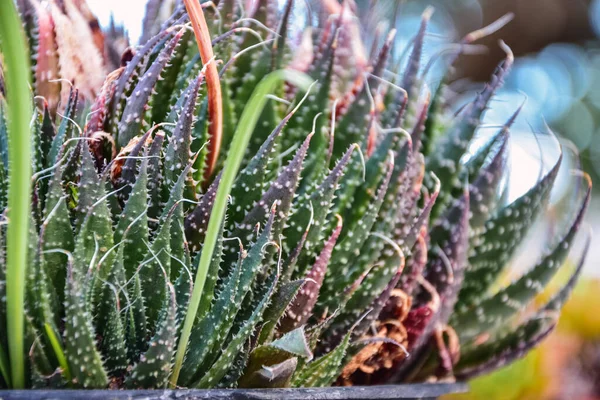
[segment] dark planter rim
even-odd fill
[[[355,400],[372,399],[376,400],[393,399],[405,400],[412,399],[434,399],[445,394],[467,392],[468,386],[464,383],[425,383],[423,384],[388,385],[355,387],[304,388],[290,389],[225,389],[191,390],[186,389],[176,390],[37,390],[0,390],[0,400],[51,399],[83,399],[88,400],[111,399],[221,399],[244,400],[270,400],[289,399],[340,400],[344,399]]]

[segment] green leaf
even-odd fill
[[[179,325],[184,320],[188,309],[188,305],[192,294],[193,286],[193,277],[196,271],[192,266],[192,263],[187,264],[182,260],[176,260],[172,255],[172,267],[175,263],[179,264],[179,274],[175,281],[176,300],[178,311],[178,316],[177,320]]]
[[[222,350],[221,354],[203,377],[193,386],[199,388],[208,388],[213,386],[221,380],[231,366],[235,356],[242,348],[244,344],[250,337],[255,327],[259,323],[263,313],[266,308],[275,289],[279,277],[278,274],[273,274],[269,279],[271,281],[267,283],[267,290],[259,294],[260,301],[256,306],[251,314]]]
[[[397,225],[397,214],[406,194],[402,185],[404,173],[410,153],[411,141],[406,139],[402,140],[393,132],[388,135],[367,163],[367,173],[366,182],[372,181],[376,182],[380,180],[385,172],[385,155],[394,154],[393,168],[385,196],[378,212],[377,218],[370,231],[378,235],[370,235],[360,245],[360,252],[353,260],[353,269],[364,270],[379,261],[383,261],[390,255],[394,256],[395,250],[389,241],[381,240],[381,235],[391,238]],[[364,209],[372,199],[372,195],[377,188],[365,183],[356,190],[353,206],[347,214],[345,221],[360,221],[363,217]],[[412,245],[407,243],[411,242],[410,234],[403,242],[408,251]],[[426,219],[421,223],[427,223]],[[346,230],[351,232],[352,228]]]
[[[449,110],[448,101],[451,96],[447,93],[449,90],[447,81],[448,75],[440,83],[435,92],[433,93],[424,130],[421,139],[420,148],[423,155],[427,157],[433,152],[438,141],[445,133],[451,123],[453,116]]]
[[[381,84],[381,78],[386,67],[393,41],[395,30],[391,35],[387,37],[386,42],[383,47],[377,58],[371,66],[371,71],[366,79],[362,82],[357,94],[346,97],[345,102],[337,106],[341,111],[335,134],[336,138],[333,144],[333,157],[340,157],[345,150],[345,146],[350,143],[359,143],[362,150],[367,150],[369,146],[369,140],[372,139],[371,134],[376,129],[375,125],[379,122],[379,114],[373,96],[378,90]]]
[[[410,247],[411,235],[416,240],[413,229],[416,226],[415,221],[419,216],[419,202],[423,186],[423,181],[425,177],[425,162],[422,154],[414,152],[410,153],[410,158],[407,162],[407,167],[405,172],[401,178],[397,193],[402,193],[402,201],[398,206],[395,217],[395,226],[393,230],[392,238],[402,245],[405,251],[411,251]],[[425,218],[429,219],[431,208],[435,203],[439,194],[440,184],[439,179],[431,177],[435,182],[429,202],[421,212],[424,217],[423,222],[429,222]]]
[[[62,343],[58,336],[52,327],[48,323],[45,326],[45,331],[51,346],[54,351],[57,360],[63,376],[66,381],[71,381],[71,376],[69,368],[68,363],[65,356]]]
[[[59,157],[66,152],[64,148],[65,141],[73,137],[74,126],[73,121],[76,117],[76,112],[78,101],[78,90],[71,88],[68,100],[61,123],[52,141],[52,144],[47,157],[48,162],[47,167],[54,165],[59,161]]]
[[[478,168],[477,172],[472,175],[472,182],[469,187],[471,202],[470,206],[471,210],[470,226],[472,231],[471,236],[479,234],[488,218],[490,217],[491,211],[495,209],[499,194],[498,191],[501,180],[505,173],[507,164],[508,142],[508,133],[504,131],[502,134],[492,141],[493,146],[489,150],[488,157],[486,157],[486,163]]]
[[[0,308],[0,331],[5,332],[7,331],[7,321],[6,317],[7,313],[6,305],[6,275],[5,248],[4,230],[0,230]],[[6,350],[8,348],[7,337],[3,335],[0,339],[0,373],[9,387],[11,382],[10,375],[10,370],[8,356]]]
[[[139,173],[131,194],[122,213],[114,233],[114,241],[117,243],[123,241],[124,250],[123,254],[124,258],[124,263],[128,279],[132,277],[135,269],[143,259],[147,251],[147,247],[144,242],[149,236],[148,219],[147,215],[148,203],[148,159],[142,161]]]
[[[240,171],[235,181],[231,191],[232,202],[236,205],[230,209],[229,214],[230,225],[241,220],[261,198],[267,188],[269,168],[270,162],[275,153],[275,146],[283,129],[294,114],[300,108],[296,107],[282,120],[267,138],[249,162],[245,168]]]
[[[364,272],[361,265],[356,266],[353,262],[359,254],[361,246],[368,237],[375,222],[381,206],[383,202],[393,170],[393,159],[390,158],[386,166],[386,173],[378,183],[378,188],[376,193],[372,194],[372,199],[365,207],[364,214],[360,220],[356,221],[356,226],[334,249],[331,258],[330,267],[327,272],[321,292],[324,300],[321,304],[317,313],[327,306],[330,310],[336,309],[339,299],[338,295],[341,293]]]
[[[202,318],[209,310],[215,297],[218,278],[219,278],[223,253],[223,246],[224,224],[222,224],[221,230],[219,233],[219,238],[217,242],[207,276],[198,311],[198,317]],[[201,255],[198,255],[196,265],[196,267]]]
[[[147,244],[148,251],[144,261],[140,265],[139,274],[144,302],[146,309],[146,316],[148,327],[153,327],[163,306],[164,301],[168,288],[166,284],[169,280],[171,259],[170,254],[170,237],[171,217],[167,218],[151,244]]]
[[[29,337],[25,340],[32,343],[29,349],[29,358],[31,371],[30,384],[32,388],[57,387],[64,385],[61,378],[60,374],[55,374],[55,370],[45,354],[47,350],[41,341],[39,333],[31,325],[27,324],[26,328]]]
[[[235,297],[241,273],[242,258],[237,265],[232,271],[225,282],[222,289],[216,297],[215,303],[212,307],[210,313],[194,326],[190,338],[187,355],[182,368],[180,376],[180,380],[184,385],[189,385],[198,373],[201,365],[209,358],[209,354],[214,354],[214,347],[219,344],[218,339],[227,335],[237,311],[235,301]]]
[[[3,212],[6,210],[8,198],[8,172],[5,168],[3,163],[0,163],[0,211]]]
[[[128,358],[132,361],[137,361],[143,352],[147,351],[148,341],[148,328],[146,316],[145,300],[142,293],[141,284],[139,274],[135,274],[131,279],[128,290],[128,297],[126,321],[126,339],[128,354]]]
[[[218,388],[235,388],[239,387],[238,382],[242,375],[248,361],[250,349],[250,343],[246,342],[236,356],[230,367],[227,372],[215,387]]]
[[[32,136],[31,150],[32,156],[31,162],[32,164],[32,172],[37,173],[44,169],[44,162],[42,154],[41,145],[41,137],[42,125],[44,117],[40,109],[34,106],[33,113],[33,119],[31,128]],[[40,202],[45,195],[44,191],[38,186],[38,190],[40,198]]]
[[[162,214],[159,221],[159,225],[167,224],[166,220],[170,215],[170,248],[173,259],[171,262],[170,274],[172,280],[177,279],[181,272],[182,264],[175,260],[184,260],[190,256],[187,253],[187,242],[185,232],[181,221],[184,221],[184,212],[182,204],[185,186],[191,166],[189,163],[188,166],[183,170],[174,186],[171,188],[169,198],[163,209]],[[195,246],[192,243],[192,250],[195,250]]]
[[[330,145],[333,133],[327,131],[327,118],[318,115],[330,109],[330,95],[332,91],[333,71],[336,59],[337,41],[337,34],[331,34],[327,40],[327,45],[319,52],[315,54],[315,59],[309,68],[308,74],[315,80],[314,90],[306,93],[309,102],[298,110],[298,116],[291,121],[287,133],[282,139],[282,148],[286,149],[297,144],[309,132],[313,131],[315,136],[309,149],[300,192],[308,191],[310,186],[322,179],[322,174],[329,165],[331,154]],[[303,94],[299,92],[297,99]]]
[[[468,269],[465,273],[465,281],[460,294],[459,309],[463,310],[482,298],[506,265],[529,230],[536,218],[547,202],[561,163],[561,156],[551,170],[534,186],[526,193],[509,205],[496,211],[493,216],[489,218],[481,232],[475,237],[471,238]]]
[[[257,276],[261,266],[266,246],[271,237],[273,223],[275,215],[274,211],[259,237],[247,253],[242,248],[240,260],[236,266],[228,275],[215,302],[210,311],[194,328],[191,335],[188,353],[181,372],[181,382],[191,383],[202,369],[203,364],[207,367],[213,362],[220,344],[225,341],[233,326],[238,313]]]
[[[275,332],[276,326],[295,297],[300,289],[304,284],[306,280],[297,280],[294,281],[283,283],[278,286],[276,293],[272,296],[272,301],[269,306],[265,311],[263,318],[264,322],[257,343],[262,344],[272,339]]]
[[[175,293],[173,286],[168,283],[168,291],[166,294],[166,303],[156,333],[149,343],[149,348],[142,356],[139,363],[134,366],[127,385],[136,388],[165,388],[171,371],[172,359],[177,337],[177,332],[176,315],[177,311]]]
[[[48,278],[51,289],[60,304],[64,304],[64,292],[68,259],[67,254],[60,252],[52,252],[52,250],[58,249],[73,253],[74,247],[74,236],[70,221],[70,217],[66,202],[66,198],[61,184],[62,168],[57,168],[50,184],[42,226],[40,231],[39,242],[43,253],[42,260],[42,265]]]
[[[164,132],[160,131],[156,133],[148,152],[149,163],[148,168],[149,179],[148,180],[148,191],[149,197],[148,210],[147,212],[149,220],[154,220],[159,218],[161,210],[161,191],[163,182],[162,167],[163,169],[162,162],[161,153],[165,137]],[[155,230],[155,225],[151,225]]]
[[[381,311],[399,280],[405,264],[404,256],[400,248],[396,247],[394,256],[387,258],[384,262],[382,266],[371,269],[365,279],[352,295],[339,315],[334,320],[331,327],[331,337],[340,337],[354,324],[361,320],[354,329],[354,337],[360,337],[378,318]],[[362,319],[360,317],[366,314]],[[325,340],[329,334],[326,334]]]
[[[127,344],[126,332],[124,322],[127,319],[122,316],[123,306],[127,306],[128,300],[126,284],[125,271],[123,263],[123,250],[124,246],[118,245],[118,251],[107,277],[105,281],[102,281],[101,292],[99,296],[100,300],[96,309],[96,325],[98,329],[98,333],[101,338],[100,349],[105,359],[105,367],[112,376],[116,376],[125,371],[128,365],[126,344]]]
[[[161,79],[156,83],[155,92],[151,97],[150,101],[152,106],[152,123],[155,124],[163,121],[168,112],[171,96],[176,89],[177,79],[182,70],[185,66],[187,59],[187,54],[191,48],[195,47],[195,43],[192,30],[187,30],[181,37],[179,46],[177,46],[170,58],[169,62],[161,73]]]
[[[445,322],[453,312],[464,278],[467,261],[469,230],[470,198],[469,192],[465,190],[462,197],[454,201],[451,205],[431,228],[428,261],[423,276],[435,289],[441,298],[440,319]]]
[[[0,101],[0,159],[5,169],[8,167],[8,130],[5,112],[6,104],[3,98]]]
[[[460,310],[453,316],[452,323],[460,336],[461,340],[469,340],[482,333],[494,328],[526,307],[531,300],[544,289],[546,285],[561,267],[567,255],[575,236],[579,229],[588,204],[592,186],[588,187],[578,211],[571,223],[567,232],[562,236],[553,249],[542,258],[531,270],[524,274],[517,280],[508,286],[500,290],[495,295],[488,295],[466,310]]]
[[[385,219],[388,225],[394,226],[396,220],[396,214],[401,205],[398,199],[403,197],[407,194],[402,191],[404,189],[403,185],[410,167],[409,163],[412,162],[414,157],[413,140],[405,136],[401,136],[393,132],[387,135],[380,145],[375,151],[375,153],[385,153],[387,155],[390,150],[394,152],[394,168],[386,197],[380,211],[379,220]],[[390,228],[386,227],[382,232],[388,232]],[[374,154],[369,161],[376,157],[380,157]],[[381,224],[380,220],[377,224]]]
[[[75,248],[73,254],[74,261],[73,270],[74,275],[83,282],[84,276],[87,276],[84,289],[89,306],[97,306],[97,301],[96,297],[100,283],[108,274],[108,268],[102,268],[102,265],[112,265],[113,257],[112,253],[107,254],[108,250],[112,248],[113,244],[113,238],[112,223],[110,218],[110,214],[106,205],[106,196],[95,203],[89,211],[75,240]],[[105,263],[99,263],[100,259]]]
[[[235,298],[237,304],[242,304],[242,301],[251,290],[252,286],[257,278],[259,272],[266,272],[264,263],[267,246],[275,236],[274,230],[278,215],[278,211],[276,207],[272,207],[270,213],[269,218],[257,239],[248,252],[243,258],[242,265],[242,271],[238,287]]]
[[[92,325],[93,318],[88,311],[81,285],[73,273],[73,265],[71,264],[68,272],[65,299],[65,325],[64,332],[65,352],[72,376],[72,384],[77,387],[88,388],[104,388],[108,382],[107,374],[104,368],[100,354],[96,348],[94,329]]]
[[[30,321],[31,327],[37,332],[43,332],[46,324],[50,324],[53,328],[61,315],[56,315],[62,311],[58,306],[55,294],[48,286],[48,278],[42,266],[42,255],[36,247],[38,240],[38,236],[35,231],[35,226],[31,220],[29,228],[29,248],[27,272],[25,308],[25,313]],[[44,359],[53,354],[50,349],[45,338],[39,342],[45,354]],[[56,361],[53,357],[52,362]]]
[[[77,206],[75,209],[75,231],[78,232],[94,205],[102,199],[105,195],[104,186],[102,181],[99,177],[92,158],[87,141],[83,141],[81,155],[81,165],[79,170],[78,199]],[[51,185],[57,186],[61,183],[57,175]],[[105,208],[104,201],[101,203],[95,207]],[[108,209],[105,211],[96,209],[95,212],[108,213]],[[58,188],[51,188],[49,189],[57,191]],[[49,197],[48,201],[53,200]]]
[[[102,305],[106,308],[105,318],[99,319],[98,325],[102,338],[100,349],[104,358],[104,363],[107,370],[111,376],[119,376],[126,370],[128,365],[126,343],[126,336],[122,318],[120,312],[121,312],[119,294],[113,291],[121,289],[106,284]]]
[[[357,150],[358,145],[353,145],[346,152],[322,183],[314,190],[309,193],[301,195],[296,209],[291,215],[288,222],[288,226],[284,233],[288,248],[295,248],[302,240],[306,226],[308,229],[302,251],[300,255],[298,264],[300,268],[296,275],[304,274],[303,267],[309,264],[315,256],[323,239],[324,232],[327,227],[325,223],[332,207],[333,207],[334,195],[343,176],[345,169],[352,158],[352,154]],[[284,276],[287,276],[288,272],[284,271]]]
[[[553,331],[558,321],[558,313],[574,288],[582,272],[586,255],[589,249],[591,236],[589,235],[581,257],[569,279],[552,297],[547,303],[525,321],[515,328],[510,322],[505,324],[506,326],[497,330],[500,334],[494,335],[483,344],[475,345],[468,345],[461,352],[461,358],[455,369],[457,376],[463,379],[469,379],[473,377],[501,367],[508,364],[521,357]]]
[[[339,375],[343,366],[343,362],[349,345],[352,331],[349,331],[340,343],[335,349],[307,364],[295,374],[291,383],[292,387],[326,387],[331,385]]]
[[[287,387],[297,365],[297,356],[310,360],[313,356],[308,346],[304,332],[304,328],[300,327],[286,334],[280,338],[268,344],[256,347],[251,353],[249,359],[248,364],[239,383],[239,387],[252,387],[256,388],[275,387]]]
[[[434,219],[438,217],[451,201],[451,194],[462,183],[458,179],[462,167],[460,161],[465,153],[483,114],[496,90],[502,86],[504,78],[513,64],[514,59],[510,51],[506,59],[500,64],[494,73],[491,81],[461,113],[457,120],[438,141],[427,162],[428,170],[436,175],[446,185],[440,195],[432,213]]]

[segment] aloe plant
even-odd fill
[[[507,204],[502,196],[512,119],[486,144],[465,159],[482,114],[514,62],[510,50],[484,89],[454,117],[443,93],[449,77],[431,94],[422,74],[422,51],[431,11],[426,12],[407,59],[393,56],[394,31],[374,47],[370,58],[361,54],[353,10],[330,4],[318,12],[318,23],[299,48],[288,37],[292,0],[280,10],[276,0],[259,0],[255,9],[245,9],[235,0],[200,5],[191,0],[178,5],[170,18],[147,29],[159,32],[123,58],[123,66],[108,75],[94,102],[88,103],[74,86],[65,100],[63,113],[54,114],[48,101],[37,101],[31,126],[33,179],[26,263],[23,349],[26,387],[112,388],[215,387],[304,387],[469,378],[516,359],[546,336],[554,328],[561,308],[579,274],[580,267],[548,303],[531,312],[532,299],[560,269],[582,221],[589,198],[589,181],[578,176],[582,187],[539,263],[513,282],[498,289],[498,281],[535,220],[547,208],[562,156],[526,194]],[[13,282],[4,278],[11,260],[10,251],[3,239],[0,274],[0,349],[7,348],[6,314]],[[10,89],[0,108],[0,154],[16,156],[6,145],[15,126],[5,124],[13,103]],[[0,193],[14,193],[5,173],[14,172],[13,164],[0,156]],[[15,371],[1,368],[0,387],[15,387]],[[466,36],[464,46],[497,26]],[[43,38],[28,30],[33,47]],[[40,24],[39,14],[25,28]],[[3,194],[0,207],[8,208]],[[43,83],[34,79],[35,91]]]

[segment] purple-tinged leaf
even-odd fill
[[[170,28],[163,30],[146,42],[141,48],[137,50],[132,58],[127,64],[118,78],[111,103],[111,111],[112,117],[109,128],[112,130],[117,128],[118,124],[121,119],[127,98],[131,93],[132,89],[132,85],[136,84],[138,77],[145,69],[151,53],[158,45],[169,37],[173,35],[174,29]]]
[[[407,250],[412,249],[423,228],[428,227],[431,211],[440,192],[440,184],[438,180],[433,192],[425,200],[425,204],[419,215],[414,220],[407,235],[398,242]]]
[[[326,273],[328,264],[334,247],[342,229],[342,220],[338,215],[338,224],[328,240],[325,243],[321,252],[306,275],[305,282],[299,292],[285,312],[285,316],[281,319],[279,331],[283,332],[289,332],[305,324],[308,320],[318,299],[321,286]]]
[[[530,320],[517,328],[511,328],[511,332],[493,342],[476,347],[473,351],[461,355],[461,359],[454,368],[457,379],[466,380],[471,379],[475,377],[500,368],[525,355],[549,335],[554,329],[557,323],[556,317],[544,317]]]
[[[441,304],[439,322],[445,323],[453,311],[464,277],[464,272],[467,265],[467,253],[468,249],[470,200],[469,194],[466,190],[462,197],[457,199],[454,203],[431,229],[428,262],[424,272],[424,278],[433,286],[440,296]]]
[[[380,294],[374,299],[367,309],[369,313],[359,322],[354,331],[354,337],[359,337],[366,333],[373,323],[378,320],[381,312],[392,294],[392,292],[396,287],[403,272],[405,265],[404,254],[399,254],[400,259],[400,263],[397,268],[396,272]]]
[[[203,242],[217,191],[221,175],[219,174],[212,183],[196,207],[185,219],[184,225],[185,235],[190,247],[192,253],[199,251]]]
[[[125,108],[118,126],[118,135],[116,141],[119,148],[126,146],[132,139],[140,133],[147,108],[147,104],[153,89],[160,76],[163,69],[169,60],[179,42],[184,31],[180,31],[174,37],[165,47],[143,75],[125,102]]]
[[[298,183],[302,169],[302,165],[308,149],[313,134],[309,134],[297,151],[294,157],[282,171],[256,204],[248,213],[241,224],[237,228],[243,232],[247,232],[251,230],[254,225],[265,220],[272,205],[277,203],[277,212],[278,216],[273,231],[274,237],[278,237],[281,232],[288,217],[292,202]]]
[[[390,157],[386,164],[386,174],[378,181],[379,186],[376,193],[372,194],[372,200],[366,204],[366,208],[364,214],[359,221],[356,221],[356,226],[351,230],[351,234],[347,234],[339,244],[334,249],[331,259],[330,267],[327,272],[322,290],[324,294],[324,302],[319,304],[322,307],[327,307],[331,309],[336,309],[339,302],[339,294],[362,274],[364,273],[365,266],[359,263],[355,263],[356,258],[360,253],[360,249],[370,234],[382,204],[384,200],[394,167],[393,159],[390,153]]]
[[[110,116],[111,108],[110,110],[111,101],[115,101],[115,93],[119,80],[125,69],[126,68],[122,67],[112,72],[106,77],[100,92],[96,98],[90,109],[90,116],[85,128],[85,132],[88,137],[99,131],[105,131],[107,120]]]
[[[417,78],[420,68],[424,42],[427,28],[433,12],[433,8],[427,8],[423,14],[419,30],[414,40],[413,49],[408,61],[406,69],[404,73],[401,86],[407,91],[409,102],[414,97],[415,97]]]
[[[199,90],[201,85],[204,80],[204,75],[202,74],[192,81],[189,87],[185,92],[185,99],[173,133],[169,138],[169,143],[165,152],[164,169],[164,175],[166,187],[172,187],[190,160],[190,155],[192,140],[192,132],[195,116]]]
[[[160,131],[155,134],[147,156],[149,158],[148,173],[149,171],[148,188],[149,201],[148,210],[148,216],[150,220],[155,220],[160,216],[161,198],[161,189],[164,179],[162,172],[162,161],[161,154],[165,137],[164,132]],[[152,228],[156,228],[156,226],[151,223]]]
[[[405,293],[411,297],[417,288],[418,282],[418,278],[422,275],[427,263],[427,256],[428,252],[427,243],[427,231],[423,228],[420,232],[414,245],[410,258],[408,258],[405,270],[401,277],[398,287]]]
[[[283,129],[297,110],[295,107],[276,127],[267,138],[243,170],[238,174],[231,191],[231,196],[235,205],[230,211],[229,219],[233,224],[237,221],[241,221],[244,217],[261,198],[266,188],[268,181],[269,163],[275,152],[274,150]]]
[[[118,192],[118,196],[123,205],[127,202],[133,186],[135,183],[138,170],[139,159],[143,157],[143,150],[147,145],[152,130],[148,130],[143,136],[134,138],[128,145],[126,148],[122,149],[120,155],[126,157],[125,161],[114,160],[112,170],[114,171],[116,165],[123,165],[120,169],[120,175],[116,176],[114,172],[111,178],[116,181],[114,186],[117,188],[124,188]],[[125,149],[129,150],[127,153]]]
[[[459,175],[462,168],[460,161],[467,150],[482,116],[496,90],[503,86],[504,78],[513,64],[514,58],[509,48],[505,47],[507,58],[502,62],[494,73],[491,80],[472,102],[468,104],[459,116],[457,120],[437,142],[434,149],[430,155],[427,164],[429,171],[434,173],[439,178],[441,182],[448,183],[454,182]],[[451,202],[451,194],[457,189],[452,184],[443,189],[432,213],[433,218],[437,219]]]

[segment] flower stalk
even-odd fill
[[[190,18],[202,62],[207,67],[206,76],[206,80],[208,92],[208,104],[209,124],[208,131],[209,135],[207,167],[205,171],[205,181],[208,181],[216,165],[221,144],[223,127],[223,111],[221,87],[217,65],[213,60],[214,56],[210,34],[200,2],[193,0],[184,0],[185,6]]]

